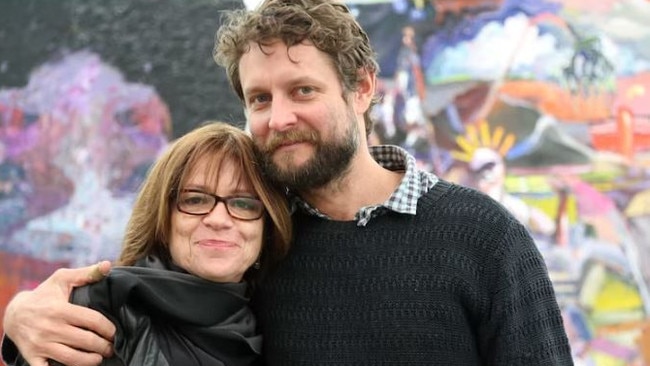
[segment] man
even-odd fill
[[[416,168],[414,159],[398,147],[368,147],[366,139],[371,127],[367,113],[374,101],[377,65],[366,35],[344,5],[324,0],[267,0],[257,10],[232,12],[217,36],[216,59],[228,72],[232,87],[244,103],[249,126],[268,177],[288,188],[294,208],[295,240],[286,260],[276,270],[269,270],[254,299],[265,342],[264,351],[267,365],[375,365],[379,364],[516,365],[569,365],[573,363],[559,310],[544,262],[524,227],[501,206],[481,193],[448,183]],[[100,353],[109,354],[112,325],[97,315],[90,321],[69,313],[75,309],[62,302],[70,287],[84,282],[90,268],[60,271],[33,292],[19,294],[8,308],[5,318],[6,330],[25,356],[42,363],[48,357],[70,364],[96,365]],[[47,297],[48,308],[37,304]]]

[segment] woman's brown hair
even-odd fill
[[[219,166],[224,161],[232,162],[241,175],[234,179],[242,179],[249,182],[266,209],[264,232],[265,239],[260,260],[262,266],[266,266],[285,255],[289,248],[292,230],[291,221],[286,198],[282,189],[274,187],[264,179],[256,162],[253,143],[249,135],[236,127],[220,122],[211,122],[190,132],[176,140],[157,160],[150,170],[140,190],[134,205],[131,217],[127,226],[122,249],[117,264],[130,266],[143,257],[154,254],[165,260],[169,260],[169,238],[171,231],[171,214],[175,207],[177,193],[185,182],[199,161],[206,157],[210,157],[206,175],[210,179],[219,179]],[[250,277],[247,271],[246,280]]]

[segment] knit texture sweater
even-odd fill
[[[418,201],[417,215],[407,215],[390,212],[372,219],[364,228],[353,222],[332,221],[298,212],[294,213],[295,241],[288,256],[278,269],[268,275],[253,300],[264,337],[264,355],[269,365],[572,365],[571,353],[559,310],[543,259],[526,229],[498,203],[474,190],[440,181]]]

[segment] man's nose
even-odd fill
[[[272,102],[271,109],[271,114],[269,122],[269,129],[277,131],[282,131],[292,128],[297,122],[297,118],[294,106],[292,102],[289,98],[275,97]]]

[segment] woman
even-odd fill
[[[103,281],[74,290],[71,301],[99,310],[116,324],[117,329],[114,345],[114,357],[104,360],[103,365],[247,365],[255,362],[261,347],[261,336],[256,333],[254,317],[248,306],[248,292],[261,268],[267,268],[287,252],[291,233],[291,222],[284,194],[265,182],[255,162],[252,140],[243,131],[223,123],[211,123],[195,130],[180,138],[159,158],[150,171],[139,193],[127,228],[122,251],[116,266]],[[26,365],[20,356],[15,364]]]

